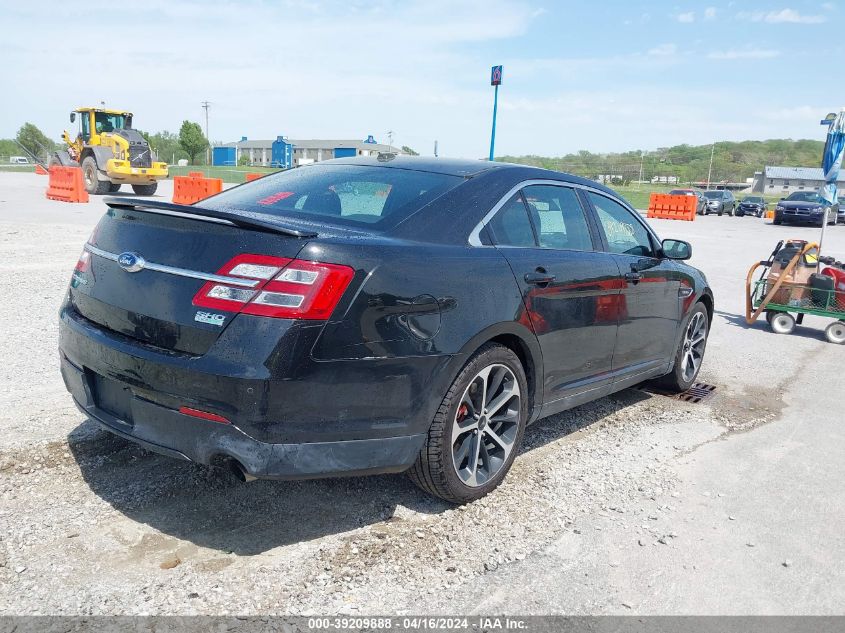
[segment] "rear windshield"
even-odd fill
[[[205,207],[214,209],[243,210],[314,222],[358,226],[394,225],[462,182],[464,178],[457,176],[387,167],[346,165],[316,165],[300,167],[266,177],[222,193],[201,203]]]
[[[718,199],[723,197],[723,192],[721,191],[706,191],[705,193],[704,191],[704,196],[711,199]]]

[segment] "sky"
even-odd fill
[[[177,131],[184,119],[205,123],[201,103],[209,100],[209,135],[212,142],[287,137],[389,140],[430,155],[437,139],[441,156],[485,157],[489,150],[493,97],[489,68],[503,64],[495,154],[557,156],[584,149],[595,152],[653,149],[683,143],[776,138],[825,138],[819,119],[845,105],[845,1],[706,2],[503,0],[241,0],[145,0],[141,2],[85,2],[0,0],[0,87],[0,138],[13,137],[22,123],[29,120],[57,141],[74,107],[100,104],[135,112],[134,126],[145,131]]]

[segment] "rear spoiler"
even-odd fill
[[[169,214],[189,215],[216,219],[225,221],[240,227],[282,234],[302,238],[316,238],[318,234],[312,231],[297,228],[274,221],[269,221],[252,216],[234,212],[210,209],[193,205],[185,205],[153,200],[124,198],[120,197],[108,197],[103,200],[109,207],[129,209],[145,212]]]

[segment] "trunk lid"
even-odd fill
[[[305,237],[285,233],[286,228],[254,225],[237,226],[218,216],[198,215],[192,215],[190,206],[180,214],[172,204],[144,202],[146,210],[134,203],[119,201],[109,208],[86,246],[88,263],[77,266],[71,279],[70,302],[83,317],[105,328],[160,348],[199,355],[206,351],[235,317],[235,312],[197,307],[191,302],[197,293],[228,262],[237,255],[252,254],[294,259],[308,241]],[[231,282],[250,284],[249,280],[228,277]]]

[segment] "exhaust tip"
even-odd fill
[[[228,460],[228,466],[231,473],[240,481],[245,483],[248,482],[255,481],[257,478],[249,474],[239,462],[234,459]]]

